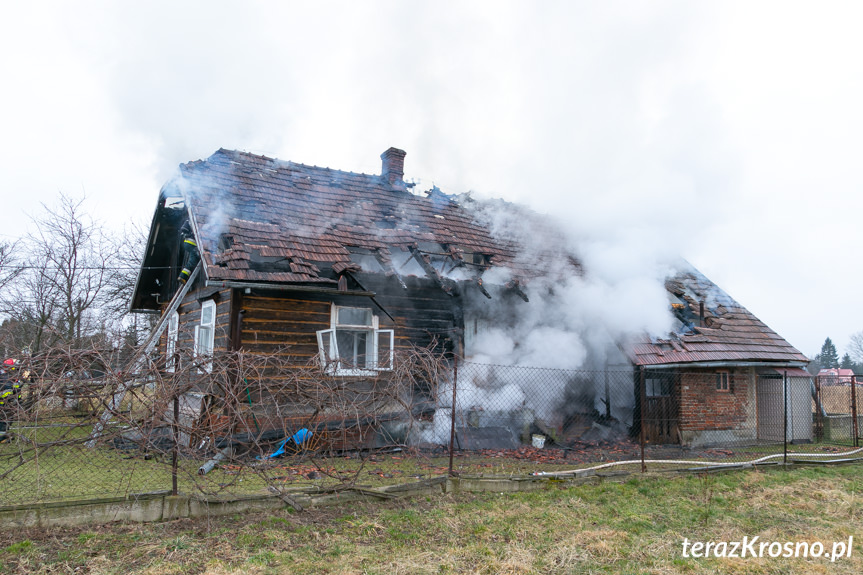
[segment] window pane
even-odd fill
[[[352,308],[340,307],[338,308],[337,323],[339,325],[351,325],[372,326],[372,313],[371,309],[365,308]]]
[[[335,346],[335,342],[333,337],[334,331],[332,330],[322,330],[317,332],[319,347],[319,352],[321,355],[321,359],[325,365],[331,361],[337,359],[337,350]]]
[[[169,356],[173,355],[176,349],[176,344],[178,336],[178,314],[175,312],[170,316],[169,321],[167,335],[167,355]]]
[[[168,329],[168,333],[169,339],[172,337],[176,338],[178,330],[178,313],[174,312],[169,318]]]
[[[337,345],[341,367],[347,369],[367,368],[368,347],[370,338],[368,331],[350,330],[339,329],[336,333]]]
[[[214,317],[215,305],[211,302],[205,302],[202,307],[201,314],[201,324],[205,326],[210,325],[214,323]]]
[[[213,342],[210,336],[212,330],[208,327],[201,326],[197,334],[198,335],[197,348],[199,355],[211,355]]]
[[[174,312],[169,319],[167,338],[166,354],[167,358],[167,363],[166,367],[168,372],[175,372],[175,355],[178,336],[178,329],[179,317],[177,312]]]
[[[645,395],[648,397],[666,397],[672,395],[672,381],[670,376],[656,376],[658,377],[646,378],[645,381]]]
[[[393,330],[381,330],[376,332],[377,342],[377,362],[373,367],[383,370],[392,370],[394,334]]]

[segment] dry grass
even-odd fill
[[[512,494],[450,495],[373,503],[354,503],[341,508],[177,521],[146,525],[130,524],[14,533],[0,532],[0,573],[186,574],[355,573],[657,573],[858,573],[863,571],[861,477],[859,466],[763,470],[683,477],[634,476],[624,481],[564,488],[551,483],[544,491]],[[822,559],[785,558],[699,559],[682,557],[682,540],[735,541],[755,536],[772,541],[846,541],[851,534],[856,538],[851,557],[831,563]]]

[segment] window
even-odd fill
[[[207,300],[202,303],[200,324],[195,329],[195,343],[194,352],[196,357],[212,358],[214,343],[214,339],[216,308],[216,303],[212,300]],[[212,369],[212,359],[199,369],[199,373],[204,372],[209,373]]]
[[[177,359],[175,356],[178,337],[179,315],[177,312],[173,312],[169,319],[167,330],[167,336],[166,355],[167,361],[166,366],[166,370],[171,373],[175,372]]]
[[[720,371],[716,373],[716,391],[726,392],[730,392],[730,376],[729,372],[725,371]]]
[[[333,305],[331,315],[331,329],[317,331],[319,350],[322,363],[327,370],[334,375],[366,375],[377,371],[392,370],[394,342],[394,330],[380,330],[378,319],[369,308],[346,307]]]
[[[669,375],[658,374],[653,376],[649,376],[645,378],[645,397],[667,397],[672,395],[672,381]]]

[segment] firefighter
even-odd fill
[[[200,258],[197,246],[189,221],[186,221],[179,232],[182,240],[183,260],[183,267],[179,275],[178,279],[181,285],[186,283],[197,265]]]
[[[13,359],[6,359],[0,369],[0,444],[9,439],[8,426],[14,420],[20,395],[21,387],[21,382],[16,371],[17,361]]]

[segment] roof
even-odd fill
[[[817,375],[820,377],[826,376],[843,377],[850,377],[855,375],[853,369],[835,368],[822,368]]]
[[[550,221],[526,208],[498,200],[478,202],[467,196],[448,196],[435,187],[423,193],[415,193],[401,180],[403,165],[392,161],[404,158],[404,152],[392,148],[383,154],[384,168],[381,175],[361,174],[283,161],[251,153],[221,149],[208,158],[180,165],[180,175],[163,186],[131,308],[139,311],[159,309],[176,280],[168,275],[177,262],[178,234],[185,219],[190,219],[204,264],[206,282],[281,286],[288,284],[335,288],[344,272],[362,271],[403,275],[441,274],[457,280],[477,279],[491,267],[507,269],[496,276],[505,287],[527,299],[518,286],[533,277],[563,277],[582,272],[581,265],[561,243],[562,234]],[[712,362],[764,362],[782,365],[807,363],[808,359],[690,265],[686,264],[666,284],[679,323],[669,339],[642,339],[627,350],[632,362],[644,366]],[[699,302],[704,302],[704,322],[699,319]]]
[[[699,363],[758,363],[807,364],[809,359],[697,270],[688,264],[683,264],[675,275],[666,281],[666,287],[672,300],[671,305],[677,319],[674,332],[666,339],[644,339],[635,343],[626,351],[634,364],[641,366],[656,366]],[[703,301],[704,317],[702,321],[700,310]]]
[[[427,253],[452,253],[454,258],[483,253],[487,263],[506,266],[514,263],[516,252],[514,246],[498,240],[452,197],[441,193],[435,188],[423,195],[412,193],[406,185],[393,185],[383,176],[354,173],[282,161],[249,153],[221,149],[205,160],[181,165],[182,181],[173,183],[184,192],[194,222],[208,280],[327,284],[337,283],[335,275],[346,269],[356,268],[363,255],[378,258],[385,268],[390,262],[399,265],[409,258],[411,246]]]
[[[822,384],[827,385],[850,384],[855,375],[853,369],[841,368],[824,368],[819,371],[818,376]]]
[[[772,368],[768,371],[778,376],[785,376],[793,378],[812,378],[813,376],[807,370],[800,368],[792,368]]]

